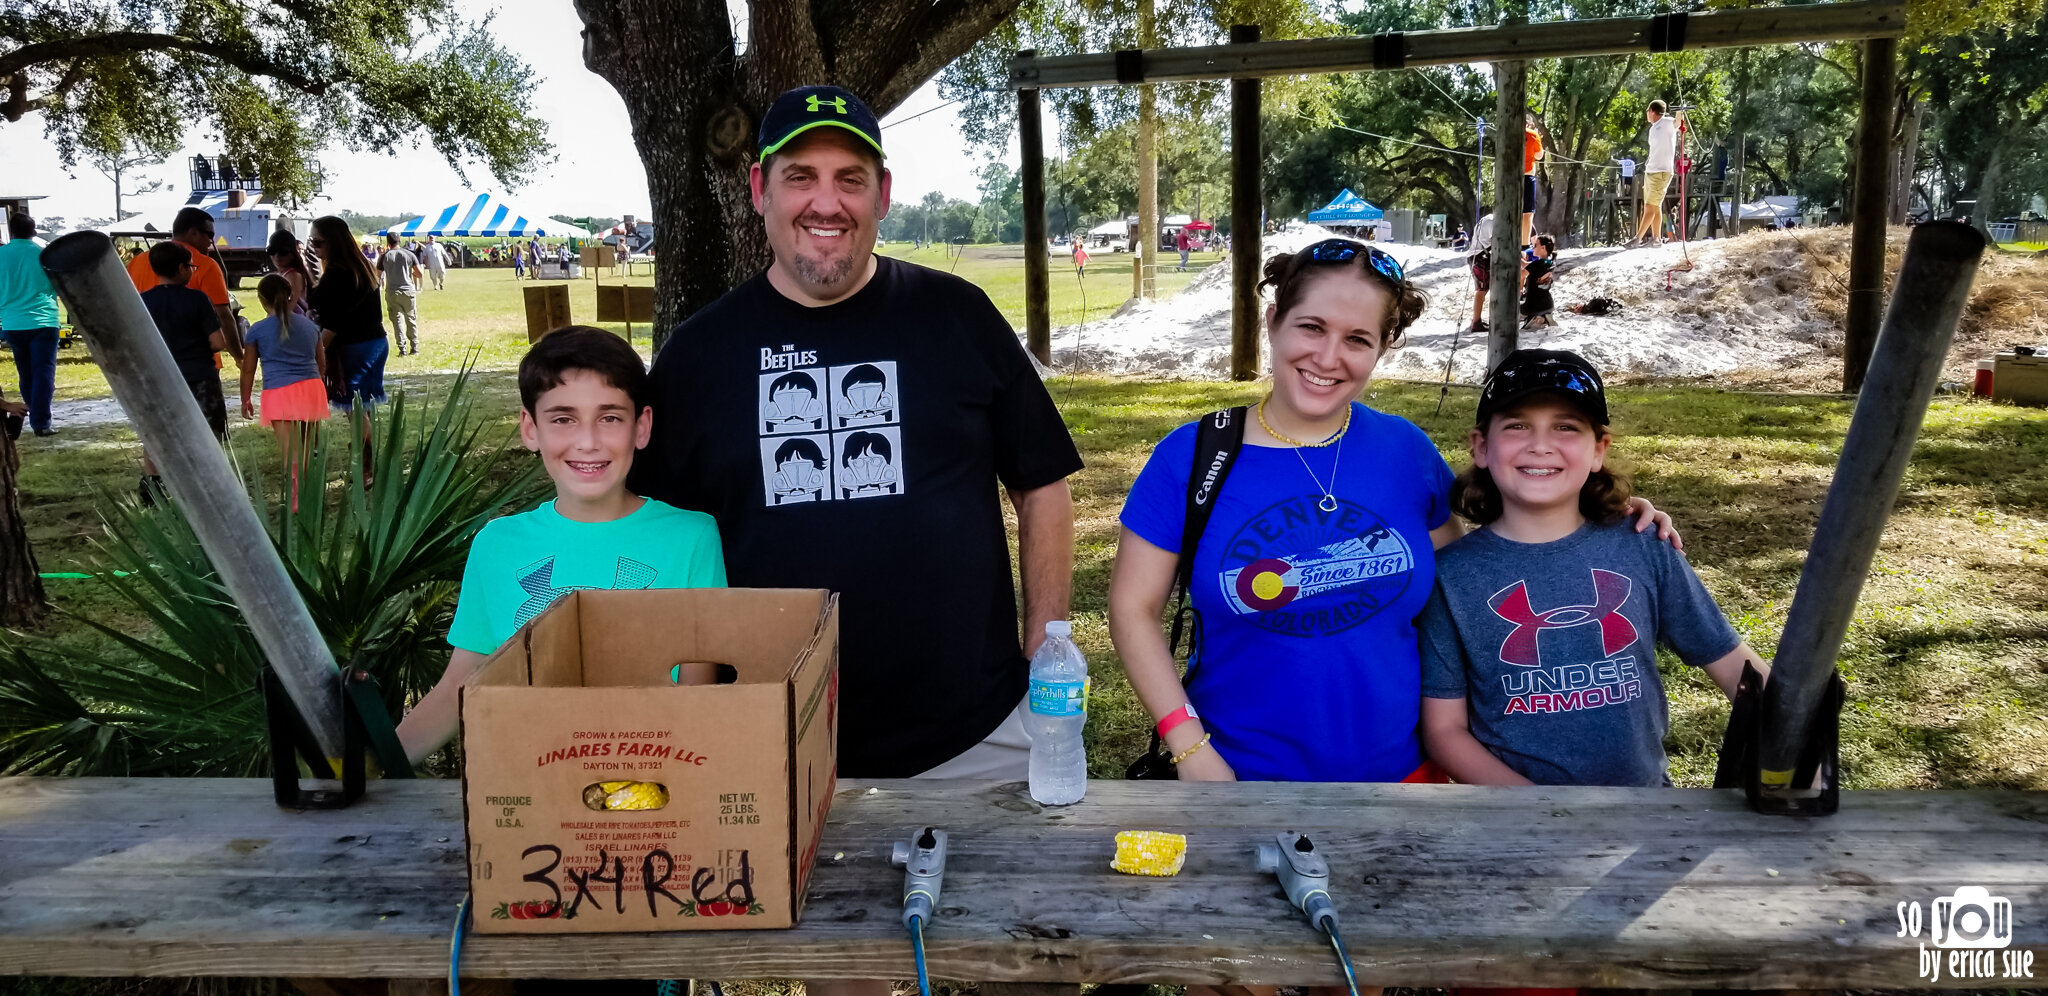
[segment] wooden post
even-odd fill
[[[1883,301],[1883,278],[1890,167],[1889,124],[1895,80],[1897,42],[1895,38],[1871,38],[1863,43],[1862,87],[1852,211],[1853,224],[1850,262],[1849,295],[1845,327],[1843,390],[1852,394],[1860,389],[1874,348]]]
[[[1494,238],[1488,319],[1489,323],[1487,370],[1488,374],[1509,354],[1517,348],[1519,320],[1520,226],[1523,210],[1523,146],[1526,112],[1526,64],[1520,61],[1494,62],[1497,97],[1497,114],[1494,128],[1495,168]]]
[[[1139,235],[1139,255],[1134,264],[1138,269],[1137,296],[1145,300],[1155,299],[1160,218],[1157,200],[1158,166],[1156,135],[1158,124],[1155,87],[1141,82],[1138,87],[1138,118],[1137,149]],[[1138,17],[1139,45],[1144,49],[1157,44],[1153,0],[1139,0]]]
[[[1051,365],[1048,243],[1045,210],[1045,179],[1040,97],[1037,89],[1020,89],[1017,94],[1022,165],[1021,184],[1025,254],[1025,307],[1027,348],[1042,364]],[[1019,57],[1030,57],[1034,52],[1026,50],[1018,52]]]
[[[1263,309],[1257,288],[1263,261],[1262,238],[1263,212],[1262,188],[1261,79],[1252,77],[1231,80],[1232,275],[1232,340],[1231,379],[1246,382],[1259,378],[1259,335]],[[1231,43],[1257,42],[1261,31],[1257,25],[1234,25],[1231,30]]]
[[[1764,715],[1776,717],[1777,724],[1762,731],[1758,758],[1764,786],[1790,789],[1791,772],[1828,682],[1892,506],[1986,244],[1982,234],[1960,222],[1942,221],[1918,225],[1910,239],[1874,358],[1854,413],[1775,656]]]
[[[42,265],[92,351],[136,433],[161,469],[172,495],[250,627],[261,650],[326,757],[343,757],[341,690],[337,665],[219,443],[215,440],[171,356],[105,233],[83,230],[58,239],[41,254]]]

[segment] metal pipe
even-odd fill
[[[1021,162],[1021,191],[1025,253],[1026,336],[1028,349],[1040,364],[1050,367],[1049,245],[1045,207],[1045,175],[1039,90],[1022,88],[1018,93],[1018,104]],[[1018,57],[1028,57],[1032,50],[1022,50]]]
[[[141,441],[158,464],[171,493],[245,617],[259,645],[327,757],[341,757],[343,745],[339,671],[331,653],[294,586],[221,446],[217,443],[106,234],[84,230],[57,239],[40,254],[42,266],[65,303]]]
[[[1263,155],[1261,127],[1262,79],[1253,77],[1230,81],[1231,159],[1232,203],[1231,207],[1232,327],[1231,379],[1250,382],[1259,378],[1259,339],[1263,309],[1258,287],[1263,265],[1262,237],[1263,211],[1261,166]],[[1229,36],[1234,44],[1257,43],[1261,29],[1256,25],[1233,25]]]
[[[1786,787],[1814,720],[1813,713],[1835,671],[1835,662],[1898,489],[1986,244],[1982,234],[1959,222],[1941,221],[1919,225],[1910,238],[1867,377],[1863,385],[1776,654],[1767,688],[1765,713],[1777,722],[1762,731],[1759,758],[1763,785]]]

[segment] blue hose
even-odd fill
[[[459,970],[463,938],[465,933],[471,907],[471,896],[466,893],[459,907],[456,921],[451,935],[450,956],[448,975],[448,981],[450,996],[460,996]]]
[[[922,917],[913,915],[910,920],[916,974],[921,996],[932,996],[928,975],[922,933]]]
[[[1351,961],[1344,946],[1334,920],[1326,920],[1322,924],[1333,945],[1344,973],[1350,996],[1360,996]],[[451,994],[451,996],[459,996],[459,994]]]

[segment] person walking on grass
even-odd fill
[[[510,260],[515,273],[515,280],[524,280],[526,264],[522,247],[515,242],[509,247]]]
[[[434,236],[429,234],[421,248],[420,261],[424,266],[435,290],[445,290],[445,278],[447,266],[447,259],[444,245],[436,242]]]
[[[216,354],[226,348],[227,341],[214,307],[207,295],[188,286],[198,268],[193,251],[178,241],[168,241],[153,246],[145,256],[159,283],[140,297],[168,348],[171,356],[214,437],[225,443],[227,434],[225,402]],[[137,492],[144,505],[152,504],[163,485],[152,456],[145,450],[143,456],[143,478]]]
[[[1072,245],[1074,265],[1078,276],[1085,279],[1085,269],[1089,259],[1088,255],[1081,239],[1077,237],[1073,241]]]
[[[389,348],[379,306],[377,276],[361,253],[347,223],[336,215],[314,219],[312,237],[307,244],[322,259],[321,277],[309,294],[309,303],[327,349],[326,374],[330,407],[345,414],[360,407],[364,414],[361,431],[363,472],[366,486],[370,483],[372,460],[370,442],[372,409],[386,400],[383,379]]]
[[[411,252],[400,246],[398,236],[386,235],[386,250],[377,262],[387,316],[391,319],[393,336],[398,345],[398,355],[406,355],[408,345],[415,356],[418,350],[418,320],[417,299],[422,273],[418,260]]]
[[[280,274],[269,274],[260,281],[256,292],[267,317],[250,327],[240,368],[241,415],[245,420],[258,417],[251,399],[260,363],[262,377],[261,424],[273,428],[288,473],[291,508],[298,509],[300,468],[310,450],[314,435],[328,414],[323,335],[318,325],[297,309],[298,299],[292,283]]]
[[[1642,245],[1662,245],[1664,221],[1663,202],[1674,178],[1677,141],[1685,118],[1683,110],[1672,116],[1667,116],[1667,106],[1663,100],[1652,100],[1644,114],[1649,124],[1649,153],[1645,169],[1642,209],[1635,237],[1625,244],[1630,247]]]
[[[204,294],[213,307],[218,327],[226,338],[230,353],[239,358],[240,328],[234,310],[237,306],[229,291],[221,264],[212,256],[216,240],[215,220],[206,210],[192,205],[179,210],[172,221],[171,241],[188,248],[194,269],[187,286]],[[159,277],[150,265],[146,251],[129,260],[127,271],[138,293],[146,293],[159,285]]]
[[[36,437],[48,437],[58,432],[51,424],[60,318],[56,294],[39,261],[43,243],[35,237],[36,222],[28,213],[16,211],[6,219],[10,241],[0,247],[0,334],[4,336],[14,358],[22,402],[26,404],[28,422]]]

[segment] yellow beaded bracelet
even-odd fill
[[[1171,762],[1176,766],[1200,750],[1209,745],[1212,734],[1205,734],[1197,743],[1172,757]]]

